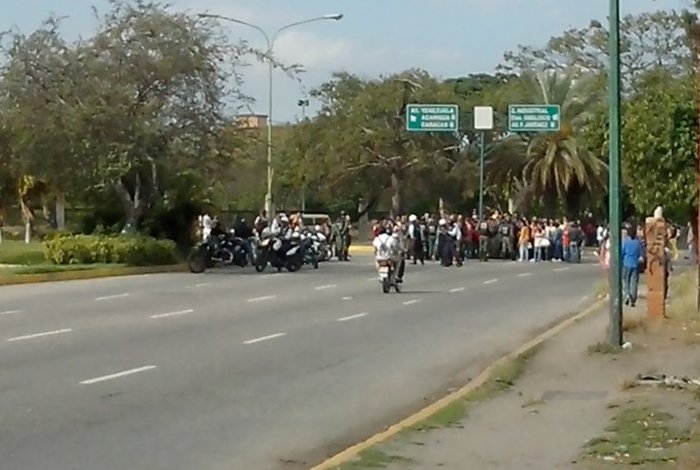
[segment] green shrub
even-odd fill
[[[153,238],[141,236],[108,236],[86,235],[75,235],[51,238],[45,242],[47,260],[59,265],[74,264],[118,263],[134,266],[164,265],[177,263],[177,253],[175,243],[169,240],[157,240]]]

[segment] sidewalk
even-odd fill
[[[700,460],[692,460],[689,451],[700,449],[700,431],[695,449],[671,448],[679,443],[670,437],[674,428],[691,429],[698,414],[696,397],[690,392],[640,388],[625,390],[638,373],[700,377],[700,326],[678,318],[653,331],[648,331],[642,320],[646,311],[645,302],[641,298],[638,308],[626,310],[626,326],[634,331],[626,331],[625,340],[632,343],[631,350],[609,351],[597,343],[604,343],[608,321],[607,310],[597,313],[546,342],[526,366],[525,372],[511,390],[476,405],[454,426],[406,434],[380,447],[390,470],[522,470],[585,469],[626,468],[634,462],[634,468],[700,468]],[[628,436],[597,440],[597,445],[583,449],[592,438],[605,436],[605,429],[616,415],[618,422],[631,419],[624,430]],[[665,411],[674,417],[671,424],[649,418]],[[645,441],[643,432],[660,434],[659,443]],[[642,412],[649,416],[643,419],[633,417]],[[650,428],[644,419],[653,421]]]

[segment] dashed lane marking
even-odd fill
[[[74,331],[71,329],[62,329],[32,334],[11,338],[6,341],[13,342],[27,340],[56,335],[68,333]]]
[[[172,317],[185,315],[190,314],[194,312],[194,309],[189,309],[185,310],[177,311],[165,313],[153,315],[149,318],[155,319],[158,319]]]
[[[122,294],[118,294],[103,296],[95,298],[95,301],[100,301],[111,300],[121,298],[129,297],[131,293],[120,293]]]
[[[276,298],[276,295],[269,295],[271,296],[266,296],[248,299],[247,302],[250,303],[260,302],[268,300],[271,300]]]
[[[275,333],[277,334],[273,334],[253,339],[249,340],[243,342],[243,344],[248,345],[250,345],[274,339],[281,337],[286,336],[287,333]]]
[[[362,313],[358,314],[345,317],[339,318],[336,320],[339,322],[345,322],[365,317],[369,314],[367,313]]]
[[[85,385],[89,385],[98,383],[119,378],[130,375],[151,370],[156,368],[158,366],[152,365],[145,366],[124,371],[87,380],[80,382],[80,384]]]

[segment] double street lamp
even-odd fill
[[[288,24],[280,28],[270,35],[260,26],[245,21],[230,17],[213,14],[199,14],[198,16],[202,18],[208,18],[226,21],[250,27],[261,33],[265,38],[267,47],[266,56],[269,67],[268,71],[269,75],[268,90],[269,105],[267,121],[267,190],[265,198],[265,206],[268,216],[273,215],[272,192],[273,169],[272,164],[272,155],[273,151],[272,140],[273,88],[273,73],[274,65],[272,55],[275,43],[278,38],[280,33],[291,28],[313,22],[331,20],[338,21],[343,18],[344,14],[330,14]]]

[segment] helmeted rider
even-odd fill
[[[394,264],[394,268],[398,267],[400,263],[400,249],[398,237],[393,236],[391,228],[387,225],[380,226],[380,228],[372,243],[374,248],[376,269],[379,270],[380,262],[384,262],[389,261]]]

